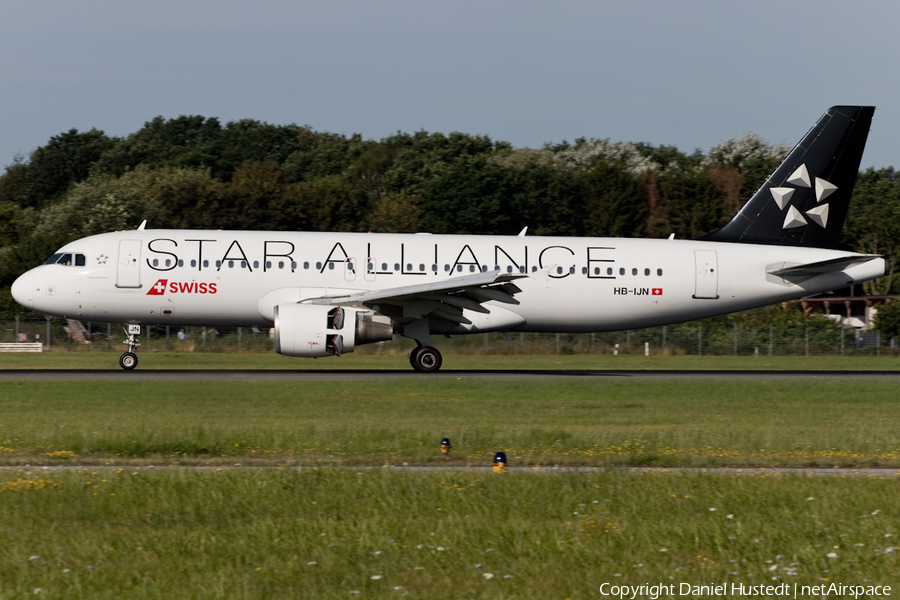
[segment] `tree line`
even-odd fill
[[[401,132],[377,141],[314,130],[308,126],[274,125],[253,120],[222,123],[216,118],[185,116],[172,119],[155,118],[131,135],[117,139],[97,130],[62,132],[27,156],[16,157],[0,176],[0,312],[19,312],[8,289],[17,275],[42,262],[60,245],[87,235],[136,227],[146,218],[151,228],[168,228],[407,232],[516,235],[525,225],[533,235],[645,237],[697,237],[714,230],[727,221],[790,151],[786,145],[771,145],[753,133],[727,140],[706,151],[683,152],[671,146],[583,138],[533,149],[462,133]],[[900,180],[892,168],[860,172],[842,243],[850,250],[887,255],[891,262],[891,274],[866,285],[866,293],[898,292],[893,275],[900,237]]]

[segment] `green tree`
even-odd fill
[[[872,294],[888,294],[896,287],[894,275],[900,258],[900,179],[897,172],[892,168],[876,170],[870,168],[859,175],[854,190],[852,202],[843,233],[842,242],[858,252],[884,255],[889,263],[889,271],[887,275],[864,284],[866,292]]]
[[[875,316],[875,328],[883,335],[889,338],[900,338],[900,303],[895,300],[883,305],[879,308]]]
[[[101,131],[94,129],[80,134],[75,128],[67,132],[51,138],[49,142],[32,153],[25,175],[26,185],[26,193],[21,206],[43,207],[64,192],[74,183],[82,181],[88,177],[93,166],[103,154],[115,146],[116,142],[108,137]]]

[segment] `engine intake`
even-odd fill
[[[301,357],[315,357],[336,356],[353,351],[356,345],[391,340],[393,335],[393,328],[389,319],[373,313],[352,308],[305,304],[283,304],[275,307],[274,314],[275,336],[275,349],[277,353],[288,356]]]

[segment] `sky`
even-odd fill
[[[581,137],[672,145],[688,153],[752,131],[773,143],[794,144],[830,105],[865,104],[877,107],[861,168],[900,166],[900,78],[893,69],[900,57],[900,3],[894,1],[756,0],[751,2],[631,0],[627,2],[495,0],[436,2],[405,0],[253,0],[60,1],[4,0],[0,6],[0,168],[65,131],[98,129],[116,137],[134,133],[155,116],[201,115],[227,121],[249,118],[276,124],[308,125],[317,130],[380,139],[400,131],[465,132],[532,148]]]

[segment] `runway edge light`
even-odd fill
[[[507,458],[505,452],[499,451],[494,456],[493,464],[493,471],[497,473],[502,473],[506,472]]]

